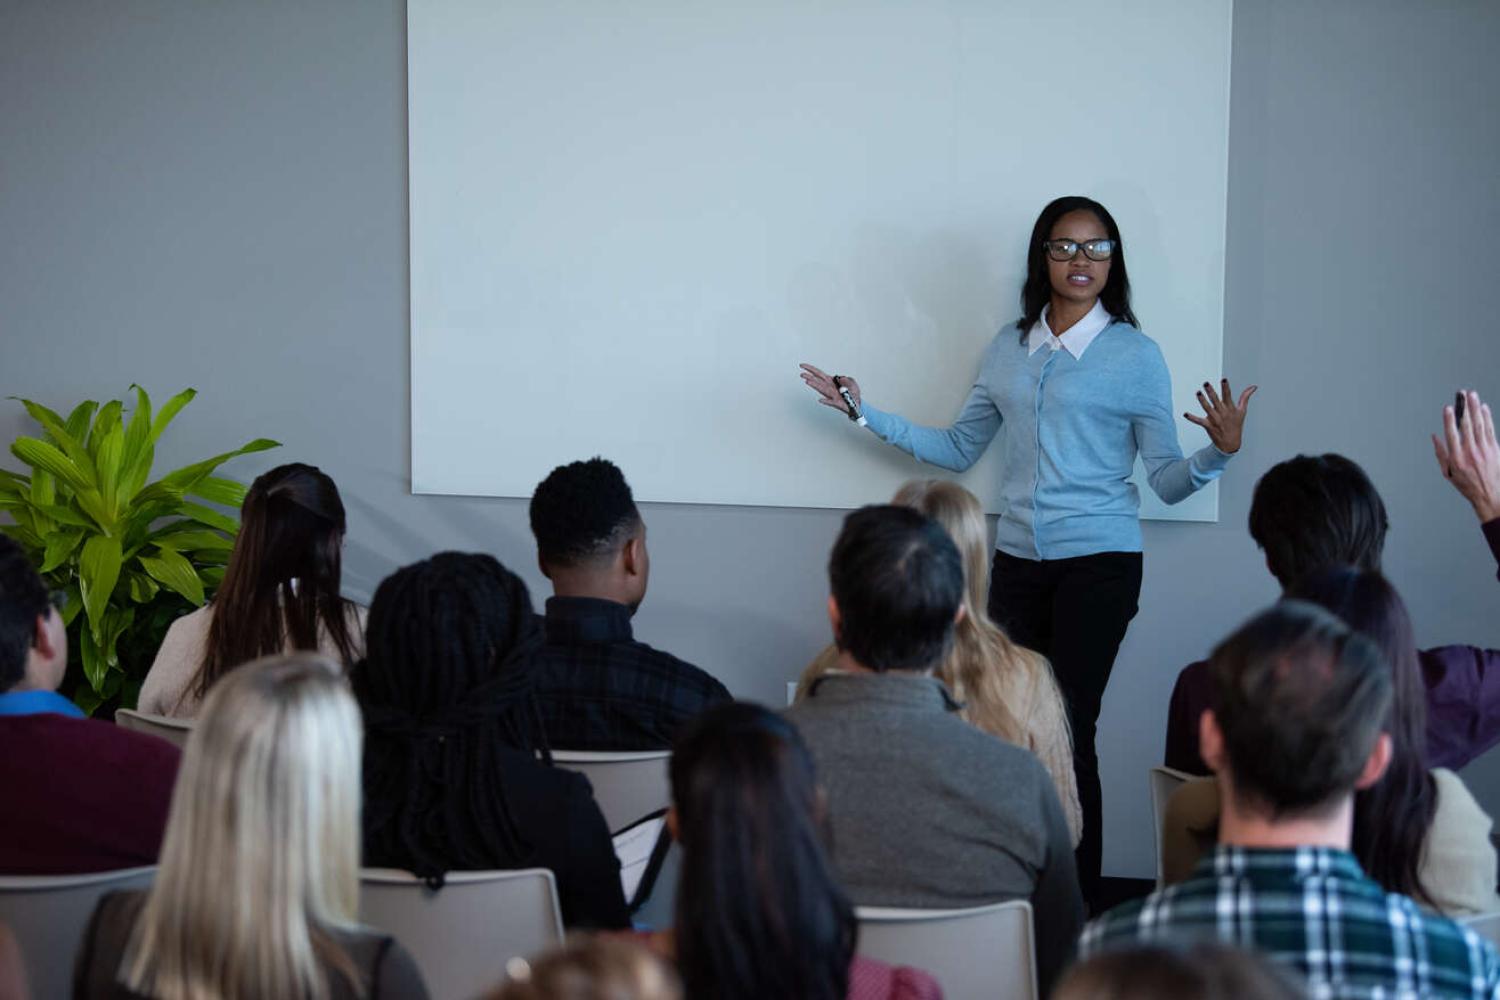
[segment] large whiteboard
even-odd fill
[[[601,453],[622,465],[640,500],[848,508],[888,497],[903,479],[933,473],[816,402],[797,377],[798,361],[858,377],[870,402],[924,423],[947,424],[958,411],[986,342],[1017,313],[1026,241],[1039,208],[1057,194],[1086,193],[1104,202],[1121,224],[1141,326],[1164,347],[1179,412],[1194,409],[1193,386],[1221,374],[1231,0],[1070,0],[697,0],[408,0],[412,422],[413,491],[525,497],[555,464]],[[1211,489],[1170,510],[1142,488],[1145,515],[1215,519],[1218,499]],[[997,447],[962,479],[994,510]],[[1179,419],[1186,452],[1205,444],[1203,431]]]

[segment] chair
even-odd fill
[[[1037,1000],[1037,981],[1031,905],[1023,899],[971,908],[938,910],[858,907],[859,934],[856,953],[890,964],[911,966],[932,974],[941,984],[945,1000]]]
[[[552,750],[552,759],[557,766],[583,774],[589,779],[597,802],[612,834],[650,814],[666,808],[670,800],[668,770],[669,751],[620,752],[603,752]]]
[[[100,898],[108,892],[149,888],[156,870],[153,866],[78,875],[44,876],[0,876],[0,920],[10,925],[18,941],[28,973],[32,995],[39,999],[70,996],[75,958],[85,930]]]
[[[1460,923],[1473,930],[1482,937],[1500,949],[1500,911],[1495,911],[1461,919]]]
[[[115,718],[117,725],[129,730],[159,737],[181,748],[185,747],[193,727],[193,721],[189,719],[180,719],[143,713],[129,709],[121,708],[116,711]]]
[[[1149,780],[1153,811],[1154,837],[1156,864],[1156,888],[1161,889],[1164,884],[1164,872],[1162,860],[1163,842],[1163,833],[1168,802],[1176,790],[1195,776],[1179,770],[1162,766],[1155,766],[1150,769]]]
[[[506,965],[511,958],[527,956],[561,943],[563,931],[554,876],[548,869],[449,872],[442,889],[434,891],[410,872],[391,869],[365,869],[361,871],[360,922],[391,934],[413,955],[433,1000],[465,1000],[481,994],[504,978]]]

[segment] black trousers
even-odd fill
[[[1034,561],[995,552],[988,606],[991,617],[1005,628],[1015,642],[1048,656],[1066,703],[1073,738],[1075,771],[1083,821],[1082,839],[1075,856],[1084,899],[1092,905],[1097,896],[1102,863],[1102,797],[1095,740],[1102,700],[1121,641],[1138,608],[1143,566],[1141,553],[1109,552],[1058,560]]]

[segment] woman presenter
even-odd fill
[[[1003,328],[985,350],[975,381],[956,420],[947,428],[923,427],[863,403],[857,381],[804,364],[802,377],[824,404],[846,412],[845,390],[876,436],[923,461],[957,472],[970,468],[1003,426],[999,518],[988,610],[1016,641],[1049,657],[1068,705],[1084,833],[1076,858],[1086,900],[1096,897],[1101,861],[1101,795],[1095,737],[1101,702],[1119,646],[1136,609],[1143,575],[1138,491],[1129,481],[1139,453],[1153,490],[1168,504],[1179,502],[1218,477],[1239,447],[1252,386],[1234,400],[1227,378],[1217,391],[1206,381],[1197,394],[1204,416],[1184,415],[1207,431],[1211,443],[1184,459],[1173,419],[1169,372],[1158,345],[1141,331],[1132,310],[1124,249],[1116,222],[1102,204],[1077,196],[1056,199],[1040,213],[1030,239],[1020,321]]]

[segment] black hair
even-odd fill
[[[829,559],[830,587],[841,618],[836,643],[863,666],[876,671],[929,669],[942,660],[952,644],[956,614],[963,598],[964,579],[961,555],[948,534],[933,520],[908,506],[870,505],[848,515]]]
[[[1392,673],[1379,647],[1324,609],[1308,602],[1287,600],[1255,616],[1215,649],[1209,662],[1213,688],[1211,706],[1220,729],[1236,796],[1268,812],[1273,817],[1322,814],[1353,789],[1385,724],[1392,697]]]
[[[1044,207],[1035,223],[1027,250],[1027,273],[1021,294],[1022,316],[1018,324],[1023,341],[1053,297],[1048,268],[1048,257],[1042,244],[1050,239],[1052,230],[1060,218],[1074,211],[1087,211],[1093,214],[1105,228],[1107,236],[1114,244],[1109,274],[1098,300],[1115,320],[1139,327],[1139,323],[1131,307],[1131,294],[1123,242],[1115,219],[1101,203],[1087,197],[1074,195],[1057,198]]]
[[[639,527],[641,519],[628,484],[619,468],[601,456],[560,466],[554,470],[537,486],[529,507],[530,522],[542,563],[563,566],[575,565],[613,554]]]
[[[1326,608],[1379,646],[1392,673],[1393,697],[1382,727],[1392,739],[1391,761],[1379,782],[1356,793],[1352,850],[1367,873],[1384,888],[1435,905],[1420,879],[1419,868],[1423,846],[1433,821],[1437,803],[1436,787],[1426,763],[1426,693],[1409,614],[1396,589],[1377,571],[1335,567],[1313,574],[1294,589],[1291,595]]]
[[[531,684],[533,657],[540,645],[540,631],[524,583],[490,555],[445,552],[397,571],[379,585],[368,616],[366,656],[350,674],[366,725],[363,820],[365,864],[402,867],[438,886],[447,871],[523,867],[535,850],[521,834],[502,770],[502,751],[508,748],[551,761]]]
[[[1293,587],[1305,576],[1326,566],[1345,565],[1367,570],[1379,571],[1388,522],[1385,505],[1362,467],[1338,453],[1316,456],[1298,455],[1271,468],[1256,484],[1248,517],[1249,533],[1265,554],[1268,568],[1286,590]]]
[[[50,614],[48,592],[40,576],[27,557],[20,544],[8,535],[0,534],[0,692],[9,690],[24,678],[29,653],[35,643],[37,620]]]
[[[839,885],[826,850],[829,836],[811,756],[792,723],[765,708],[747,703],[726,703],[703,712],[678,735],[669,767],[683,856],[676,906],[677,958],[687,996],[739,1000],[781,996],[801,1000],[843,1000],[858,929],[851,903]]]
[[[226,672],[253,659],[290,650],[318,651],[325,635],[346,668],[356,656],[357,642],[349,626],[352,606],[340,595],[342,543],[346,528],[345,512],[335,482],[317,467],[292,462],[264,473],[252,483],[242,504],[240,529],[221,584],[215,594],[204,658],[194,678],[191,689],[199,699]]]

